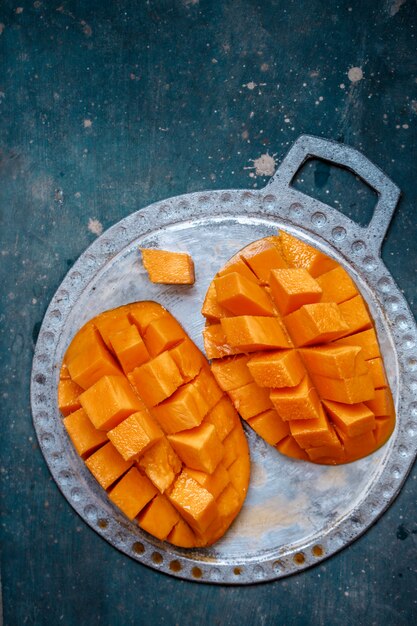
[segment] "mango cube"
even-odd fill
[[[153,409],[152,413],[166,434],[173,434],[180,431],[193,428],[199,426],[209,409],[207,402],[195,385],[188,383],[176,391],[173,395]]]
[[[317,446],[324,446],[332,443],[333,439],[333,430],[322,408],[320,408],[319,415],[317,418],[306,420],[290,420],[289,425],[291,433],[298,445],[304,449]]]
[[[309,273],[306,269],[280,269],[272,270],[269,279],[272,295],[281,315],[286,315],[306,304],[316,303],[320,301],[322,295],[322,291],[318,283]]]
[[[95,328],[91,326],[82,333],[83,343],[76,342],[75,346],[70,346],[66,355],[68,369],[72,380],[85,390],[90,387],[104,376],[117,375],[122,373],[120,368],[113,357],[108,351],[101,337]],[[77,344],[80,349],[76,350]]]
[[[321,398],[349,404],[354,404],[367,401],[374,398],[375,392],[371,375],[367,373],[365,374],[343,379],[335,379],[315,374],[311,374],[312,379]]]
[[[148,361],[150,357],[146,346],[136,326],[129,324],[127,329],[115,332],[109,334],[109,340],[116,356],[122,367],[125,374],[129,373],[130,371]]]
[[[131,520],[135,518],[139,513],[152,499],[158,493],[157,490],[147,477],[143,475],[133,466],[112,489],[109,493],[110,500],[121,509],[124,514]]]
[[[272,407],[272,403],[269,396],[269,389],[259,387],[255,382],[253,382],[237,389],[231,390],[229,391],[229,395],[236,409],[243,419],[247,420],[259,414]]]
[[[235,426],[239,424],[239,417],[230,399],[224,396],[208,413],[205,417],[205,422],[213,424],[216,430],[216,433],[222,442]]]
[[[143,400],[148,407],[152,407],[158,404],[173,394],[183,382],[182,376],[175,362],[169,352],[164,352],[146,363],[136,368],[130,373],[128,377],[130,381],[137,390]]]
[[[133,460],[148,449],[157,441],[163,437],[163,432],[146,411],[134,413],[124,420],[117,426],[108,432],[108,437],[115,447],[125,460]]]
[[[261,349],[276,348],[286,348],[290,347],[290,343],[282,326],[276,317],[268,317],[243,315],[231,318],[224,318],[220,320],[221,327],[226,337],[226,343],[233,348],[237,348],[241,351],[253,351]]]
[[[324,400],[323,404],[327,412],[335,425],[349,437],[354,437],[362,434],[375,428],[375,417],[371,410],[363,403],[349,404]]]
[[[181,462],[169,443],[165,437],[158,441],[139,458],[138,464],[144,471],[148,477],[157,488],[162,493],[171,486],[175,479],[175,476],[181,471]]]
[[[110,486],[131,467],[132,463],[131,461],[125,461],[110,441],[91,455],[86,461],[87,466],[93,475],[103,488],[106,489]]]
[[[349,378],[368,373],[368,366],[364,359],[362,349],[358,346],[346,346],[329,344],[300,350],[301,355],[305,364],[310,372],[338,379]]]
[[[83,392],[82,388],[70,379],[61,379],[58,384],[58,406],[61,413],[66,416],[80,408],[81,406],[79,399],[79,395]]]
[[[79,455],[84,459],[88,457],[91,453],[108,440],[106,433],[98,430],[94,427],[84,410],[81,408],[64,418],[63,422],[68,433]]]
[[[295,387],[270,390],[270,398],[281,419],[285,421],[318,419],[320,415],[320,400],[317,393],[308,376],[305,376],[301,382]]]
[[[204,533],[208,527],[213,521],[217,513],[217,508],[212,494],[184,471],[178,477],[174,484],[172,489],[169,494],[169,499],[185,520],[194,531],[200,534]]]
[[[155,249],[149,249],[141,248],[142,258],[143,265],[148,274],[150,281],[154,283],[167,284],[191,285],[195,283],[194,266],[193,260],[189,254],[182,252],[177,252]]]
[[[364,360],[369,360],[378,357],[380,354],[378,342],[375,330],[372,328],[367,330],[363,331],[344,337],[333,342],[333,345],[358,346],[362,348]]]
[[[372,322],[363,298],[359,295],[358,295],[338,305],[341,314],[348,326],[348,332],[345,332],[345,335],[349,335],[372,328]]]
[[[253,381],[253,378],[247,365],[249,360],[252,357],[245,355],[241,355],[223,359],[220,361],[214,361],[211,366],[211,370],[217,382],[223,391],[228,391],[240,387]]]
[[[257,284],[238,273],[234,272],[214,279],[214,283],[218,302],[220,306],[236,315],[252,315],[269,316],[273,314],[273,306],[265,290]]]
[[[151,356],[154,357],[171,348],[185,339],[186,335],[180,324],[171,316],[165,316],[152,321],[148,326],[144,335],[146,346]]]
[[[241,256],[262,283],[266,284],[269,282],[270,270],[287,267],[287,263],[274,242],[278,239],[275,237],[267,237],[247,246]]]
[[[247,366],[255,382],[261,387],[268,387],[275,388],[296,386],[300,383],[306,372],[304,366],[298,353],[293,350],[283,350],[281,351],[267,352],[254,356],[248,361]]]
[[[270,409],[248,420],[249,424],[257,434],[258,434],[268,443],[273,446],[283,439],[285,437],[290,434],[290,429],[288,423],[282,420],[277,411],[273,409]]]
[[[161,540],[165,540],[179,520],[180,518],[179,514],[169,501],[164,495],[157,495],[139,516],[138,521],[139,526],[144,530]]]
[[[333,340],[347,333],[349,328],[342,316],[337,304],[333,303],[316,303],[304,305],[300,308],[284,318],[285,324],[294,343],[297,347],[301,347]]]
[[[186,466],[193,469],[202,471],[210,474],[215,470],[223,455],[223,446],[218,436],[217,436],[215,427],[211,424],[203,423],[199,427],[168,436],[168,439],[178,455]]]
[[[280,231],[280,244],[283,255],[290,267],[304,268],[315,278],[337,266],[337,262],[323,253],[288,233],[284,231]]]
[[[357,288],[347,272],[340,266],[339,266],[321,275],[317,278],[317,282],[322,291],[321,302],[333,302],[339,304],[354,297],[358,294]]]

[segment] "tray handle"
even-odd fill
[[[367,237],[374,242],[378,251],[381,246],[385,235],[390,223],[400,195],[400,189],[375,165],[361,153],[350,146],[311,135],[301,135],[294,143],[268,184],[267,188],[288,187],[302,165],[311,157],[319,158],[344,167],[351,171],[377,192],[378,200],[374,210],[372,218],[367,226],[363,227]]]

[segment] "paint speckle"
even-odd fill
[[[86,37],[90,37],[91,36],[93,31],[92,30],[91,26],[88,24],[83,20],[82,21],[81,19],[80,24],[82,27],[83,32]]]
[[[269,69],[269,65],[266,63],[262,63],[260,67],[260,70],[263,72],[267,72]]]
[[[85,128],[90,128],[92,125],[92,120],[88,119],[84,119],[83,122],[84,129]]]
[[[411,108],[413,112],[417,114],[417,100],[412,100],[411,103]]]
[[[89,218],[88,225],[88,230],[92,233],[98,236],[102,234],[103,230],[103,226],[99,220],[91,218]]]
[[[257,86],[257,84],[253,81],[251,81],[245,85],[242,86],[246,87],[245,86],[250,90],[254,90]]]
[[[15,11],[17,13],[15,14],[19,14],[23,13],[24,9],[23,7],[17,7]]]
[[[404,129],[408,129],[409,127],[410,126],[406,123],[402,125],[403,130]]]
[[[5,24],[4,23],[0,23],[0,35],[4,32],[5,26]]]
[[[339,85],[340,89],[344,90],[346,87],[344,83],[342,83]]]
[[[356,67],[351,67],[348,72],[348,77],[351,82],[354,83],[358,82],[363,79],[363,70],[359,67],[354,66]]]
[[[389,8],[389,15],[392,17],[397,14],[400,9],[406,2],[406,0],[394,0]]]
[[[247,140],[249,137],[249,132],[246,130],[244,130],[241,134],[241,136],[243,140]]]
[[[267,153],[262,155],[258,158],[253,161],[253,167],[244,169],[254,169],[257,176],[271,176],[275,173],[276,167],[276,162],[274,156]]]

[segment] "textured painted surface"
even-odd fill
[[[369,532],[348,549],[312,570],[276,583],[248,588],[217,588],[178,581],[144,568],[111,548],[75,515],[52,481],[36,443],[30,415],[28,385],[34,339],[48,303],[72,262],[101,231],[136,209],[158,199],[193,190],[262,186],[295,137],[304,132],[342,140],[360,149],[399,185],[404,194],[383,248],[383,258],[416,313],[417,226],[415,217],[417,121],[416,4],[414,0],[372,2],[274,2],[181,0],[133,2],[25,2],[3,2],[0,11],[0,66],[1,148],[0,179],[2,302],[1,324],[2,420],[1,452],[2,575],[5,624],[190,624],[194,622],[268,624],[410,624],[417,620],[415,591],[417,563],[416,472],[414,468],[398,500]],[[298,182],[357,218],[372,211],[372,194],[343,174],[318,164],[306,168]]]

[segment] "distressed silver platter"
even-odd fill
[[[377,519],[397,495],[417,452],[417,328],[406,301],[380,258],[380,247],[399,197],[399,189],[363,155],[348,146],[310,136],[301,136],[294,144],[268,185],[259,191],[234,190],[193,193],[158,202],[132,214],[113,226],[91,245],[70,270],[52,300],[44,318],[35,351],[31,383],[32,414],[40,446],[55,481],[70,504],[91,527],[116,548],[140,562],[162,572],[185,579],[214,583],[245,584],[276,579],[312,566],[351,543]],[[354,277],[373,315],[397,411],[397,427],[387,445],[363,460],[336,467],[320,466],[284,457],[247,429],[252,461],[251,481],[247,499],[237,520],[221,540],[208,549],[183,550],[151,537],[127,519],[111,503],[74,450],[63,427],[57,405],[57,385],[62,357],[75,332],[90,318],[104,310],[137,300],[156,300],[176,316],[194,341],[202,348],[201,332],[204,322],[199,310],[210,280],[228,258],[252,240],[276,233],[278,227],[290,232],[338,260]],[[368,227],[362,227],[333,208],[292,188],[290,182],[308,157],[318,157],[351,170],[378,192],[379,199]],[[189,251],[196,262],[196,284],[190,287],[153,285],[147,279],[138,255],[138,246]]]

